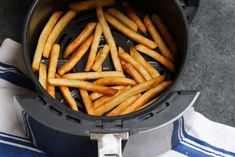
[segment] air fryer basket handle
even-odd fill
[[[122,140],[127,140],[129,137],[129,133],[127,132],[123,132],[125,133],[121,133],[105,134],[91,134],[90,137],[93,140],[97,140],[98,142],[98,157],[122,157]]]
[[[158,109],[154,111],[157,119],[161,124],[158,123],[157,125],[158,126],[151,129],[146,129],[146,127],[143,131],[137,130],[140,132],[134,132],[136,133],[140,133],[157,129],[162,126],[174,121],[175,120],[181,116],[190,108],[194,105],[200,94],[200,92],[194,91],[176,91],[178,92],[173,92],[169,98],[166,102],[167,106],[164,110],[164,112],[161,112],[161,108],[160,110]],[[98,142],[98,157],[108,157],[113,156],[118,157],[122,157],[122,152],[121,147],[122,149],[121,142],[122,140],[126,140],[130,137],[128,132],[125,132],[121,133],[101,134],[91,133],[89,137],[93,140],[97,140]],[[169,105],[173,105],[177,109],[172,109],[175,114],[171,114],[172,110],[171,108],[169,112]],[[139,119],[145,119],[149,117],[149,115],[144,115]],[[155,124],[151,122],[150,125],[151,125]],[[154,116],[154,113],[150,114]],[[139,124],[141,123],[136,123]]]

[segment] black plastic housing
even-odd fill
[[[38,95],[35,97],[17,97],[18,101],[26,113],[28,113],[34,136],[39,147],[47,151],[53,156],[76,156],[80,155],[87,156],[96,153],[95,142],[89,140],[89,133],[104,133],[127,132],[133,134],[153,128],[157,128],[164,125],[182,113],[190,104],[192,96],[188,96],[187,98],[180,100],[179,98],[182,93],[174,93],[173,90],[176,83],[181,76],[187,61],[188,37],[188,22],[180,5],[177,0],[151,0],[143,1],[130,0],[129,3],[133,5],[138,11],[139,15],[157,13],[167,25],[176,41],[178,48],[177,71],[175,76],[173,85],[168,90],[162,94],[160,98],[151,105],[137,112],[122,116],[112,117],[102,117],[90,116],[81,112],[75,112],[71,110],[65,105],[61,105],[60,101],[53,99],[42,87],[38,81],[37,76],[32,72],[31,67],[32,59],[39,35],[43,27],[52,13],[57,10],[67,10],[67,5],[75,0],[36,0],[31,7],[26,20],[23,35],[23,56],[28,73],[30,77],[35,85]],[[80,153],[80,152],[68,154],[70,152],[63,150],[57,150],[64,146],[67,148],[73,144],[84,146],[80,148],[91,147],[93,151]],[[123,44],[125,49],[128,49],[128,44],[123,40],[121,36],[117,35],[120,44]],[[50,146],[55,140],[63,140],[60,146]],[[171,77],[167,70],[162,70],[167,76]],[[62,47],[67,45],[63,40],[61,43]],[[161,65],[156,64],[155,68],[162,68]],[[78,29],[73,33],[77,34],[82,29]],[[72,34],[66,27],[65,32]],[[60,38],[62,38],[63,33],[62,33],[57,42],[60,42]],[[72,37],[66,35],[65,39]],[[190,95],[195,93],[186,93]],[[75,150],[76,146],[72,146]],[[76,24],[76,21],[71,22]]]
[[[32,6],[26,20],[23,37],[23,55],[25,63],[29,73],[29,75],[32,79],[40,96],[49,104],[54,108],[64,114],[69,115],[80,120],[84,119],[93,121],[96,120],[106,121],[110,122],[118,120],[127,119],[131,119],[146,113],[150,111],[154,105],[156,108],[159,107],[159,102],[166,98],[168,94],[173,88],[179,77],[185,65],[187,56],[188,40],[188,24],[181,7],[177,1],[167,0],[163,1],[159,0],[149,0],[142,5],[142,1],[130,1],[135,7],[149,14],[156,12],[164,21],[166,23],[174,37],[177,43],[178,49],[178,56],[177,71],[174,83],[171,88],[163,94],[160,99],[151,106],[138,112],[122,116],[110,118],[111,117],[101,117],[89,116],[83,113],[79,112],[74,112],[66,107],[68,106],[60,105],[59,101],[52,99],[42,87],[38,81],[37,76],[32,72],[31,67],[32,59],[39,35],[42,29],[52,12],[56,10],[65,10],[68,3],[72,2],[72,0],[36,0]]]

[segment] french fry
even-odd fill
[[[98,50],[98,48],[100,41],[102,33],[102,29],[99,23],[97,23],[96,28],[94,35],[94,37],[93,42],[92,42],[90,51],[87,62],[85,69],[86,72],[87,70],[87,72],[91,70],[91,68],[95,61],[97,52]],[[102,72],[102,68],[100,70],[99,68],[99,72],[101,70]]]
[[[98,72],[102,72],[103,71],[102,68],[102,64],[97,71]]]
[[[174,64],[169,60],[155,51],[152,50],[148,48],[143,45],[138,45],[134,48],[137,48],[135,49],[153,58],[154,59],[159,62],[166,67],[171,71],[174,72],[175,70]]]
[[[112,16],[116,18],[122,23],[126,26],[131,29],[135,32],[137,32],[138,28],[138,27],[135,22],[134,22],[125,15],[120,11],[114,8],[109,8],[107,11],[108,13],[112,15]]]
[[[63,86],[59,87],[59,88],[66,102],[71,109],[75,111],[79,111],[78,110],[77,104],[70,91],[68,87],[64,86]],[[61,77],[57,74],[56,73],[56,78],[59,79],[61,79]]]
[[[108,97],[109,96],[104,96],[98,99],[99,100],[94,101],[94,109],[95,109],[101,106],[105,103],[110,100],[112,96]],[[116,94],[115,93],[115,95],[116,95]]]
[[[108,77],[110,78],[115,77],[125,77],[125,75],[123,73],[115,71],[107,71],[103,72],[82,72],[74,73],[70,73],[63,75],[63,77],[61,78],[67,79],[82,80],[91,80],[103,78]]]
[[[126,100],[119,105],[111,111],[108,115],[109,116],[117,116],[121,114],[127,107],[133,103],[140,97],[141,97],[141,94],[136,94],[138,95],[135,95]]]
[[[93,39],[93,35],[92,35],[78,48],[68,61],[62,66],[60,68],[58,72],[60,76],[61,76],[70,71],[79,61],[88,50],[91,44]]]
[[[40,62],[39,75],[39,81],[42,86],[46,91],[47,88],[47,68],[45,64],[41,63]]]
[[[60,79],[49,79],[48,81],[50,85],[57,86],[61,87],[62,86],[72,87],[82,89],[89,91],[91,91],[101,93],[104,95],[110,95],[110,96],[114,95],[117,91],[116,89],[112,89],[112,88],[100,85],[97,85],[89,82],[77,80]]]
[[[64,53],[64,58],[66,58],[81,45],[93,32],[96,26],[96,23],[92,22],[93,23],[88,23],[86,27],[83,30],[77,37],[77,38],[68,45]]]
[[[160,98],[158,97],[156,98],[155,98],[144,105],[140,107],[135,109],[135,111],[137,111],[142,109],[148,106],[149,106],[154,102]]]
[[[146,103],[152,98],[167,88],[172,84],[172,81],[167,81],[160,83],[160,84],[144,93],[143,95],[127,108],[120,114],[124,115],[122,114],[127,114],[133,112],[137,109],[144,105]]]
[[[176,43],[169,30],[165,24],[159,16],[155,14],[153,14],[152,17],[153,22],[161,34],[162,36],[162,38],[164,38],[166,42],[174,56],[175,59],[177,55],[177,48]]]
[[[115,41],[113,37],[110,29],[104,16],[104,15],[103,11],[101,7],[97,7],[96,11],[98,20],[101,26],[103,33],[104,36],[110,48],[110,51],[113,63],[116,70],[116,71],[123,72],[122,66],[121,65],[120,60],[118,56],[118,53]]]
[[[140,53],[133,48],[132,48],[130,52],[131,56],[140,64],[146,69],[153,78],[160,76],[159,72],[150,64],[148,63]]]
[[[63,30],[68,24],[76,15],[76,12],[74,11],[68,11],[58,22],[52,30],[47,40],[44,48],[43,55],[46,58],[50,57],[49,56],[53,45],[56,41],[59,36]]]
[[[165,78],[164,76],[160,76],[158,77],[153,79],[137,85],[115,97],[110,101],[104,104],[98,108],[94,110],[94,115],[102,115],[107,112],[111,110],[118,105],[129,98],[140,93],[150,89],[154,87],[163,81]]]
[[[129,4],[125,1],[122,1],[122,5],[123,7],[126,11],[127,16],[131,19],[137,24],[139,29],[140,29],[141,32],[146,33],[147,30],[144,24],[138,16],[134,10],[134,9],[131,8]]]
[[[47,91],[49,95],[50,95],[55,99],[56,98],[55,91],[55,87],[50,85],[47,85]]]
[[[126,91],[132,87],[128,86],[126,87],[125,87],[119,90],[115,95],[111,96],[104,96],[94,102],[94,107],[95,109],[101,106],[105,103],[111,100],[116,96]]]
[[[52,48],[52,53],[51,51],[50,57],[48,71],[48,79],[55,78],[57,65],[60,52],[60,45],[56,44],[54,44]],[[55,87],[50,85],[47,85],[47,91],[54,99],[55,97]]]
[[[59,57],[60,51],[60,45],[56,44],[54,44],[52,48],[52,51],[50,55],[49,65],[48,72],[48,79],[55,78],[57,65]]]
[[[149,16],[147,14],[144,19],[144,22],[149,32],[153,39],[158,45],[159,48],[162,55],[171,61],[174,61],[174,57],[172,53],[170,51],[165,43],[156,29],[151,20]]]
[[[131,64],[145,79],[146,80],[151,80],[152,78],[145,68],[131,57],[128,53],[124,52],[124,51],[120,46],[119,48],[119,57],[126,62]]]
[[[141,83],[145,82],[145,80],[137,70],[129,63],[125,63],[122,65],[124,70],[127,74],[129,74],[130,77],[134,79],[137,83]]]
[[[104,46],[101,52],[97,57],[94,64],[93,63],[92,70],[97,71],[98,71],[99,68],[103,66],[102,65],[108,55],[109,50],[110,50],[108,45],[107,44],[105,45]]]
[[[39,38],[37,45],[32,64],[32,68],[33,72],[35,72],[39,70],[39,68],[43,52],[47,39],[50,34],[51,31],[56,24],[60,17],[62,16],[63,12],[61,11],[56,11],[58,12],[54,12],[45,26],[42,31]]]
[[[79,89],[80,93],[81,96],[85,107],[88,114],[91,115],[93,114],[94,109],[93,104],[87,91],[82,89]]]
[[[116,19],[113,17],[108,13],[104,13],[104,15],[106,19],[108,22],[109,23],[115,28],[123,34],[133,40],[138,43],[140,43],[152,49],[155,49],[157,46],[157,44],[153,41],[133,31],[124,25]]]
[[[70,9],[73,10],[78,11],[76,12],[83,11],[97,8],[98,6],[103,7],[110,6],[114,4],[115,2],[115,0],[86,0],[88,1],[83,1],[71,3],[69,6]]]
[[[91,100],[94,101],[102,97],[103,95],[104,94],[93,92],[95,93],[91,93],[90,96]],[[126,86],[113,86],[115,87],[111,87],[111,88],[119,90],[125,87]]]
[[[97,58],[98,58],[102,51],[102,48],[100,48],[99,52],[98,52],[94,62],[95,62]],[[101,65],[97,71],[98,72],[102,72],[103,70],[102,63]],[[94,64],[94,63],[93,62],[93,64]]]
[[[95,62],[96,60],[99,56],[101,53],[103,49],[104,48],[100,48],[95,58]]]
[[[92,83],[99,85],[110,85],[125,86],[132,86],[136,85],[136,82],[134,80],[127,78],[123,78],[117,77],[109,78],[105,77],[107,78],[102,78],[95,81]]]

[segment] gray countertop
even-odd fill
[[[184,75],[177,86],[177,89],[197,89],[201,91],[201,96],[199,102],[194,108],[205,116],[214,121],[230,125],[235,127],[235,51],[235,0],[201,0],[201,5],[197,14],[190,27],[190,40],[191,40],[189,53],[189,60]],[[0,43],[7,37],[20,42],[23,24],[26,11],[29,5],[29,0],[12,0],[8,1],[4,0],[0,0]]]

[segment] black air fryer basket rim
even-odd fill
[[[139,111],[125,115],[113,117],[95,116],[91,116],[84,113],[79,112],[75,112],[71,110],[67,107],[60,105],[60,102],[52,98],[43,88],[34,74],[31,69],[31,63],[28,50],[27,33],[29,28],[29,24],[31,20],[31,16],[37,8],[37,6],[40,1],[41,0],[35,0],[31,6],[27,15],[27,16],[24,27],[23,34],[23,56],[26,68],[40,96],[50,105],[62,112],[62,113],[66,115],[70,115],[74,117],[78,117],[79,119],[94,120],[101,120],[108,121],[117,120],[132,119],[139,116],[147,113],[152,110],[156,108],[156,104],[157,104],[167,98],[168,94],[174,89],[176,84],[181,77],[187,63],[188,55],[188,53],[185,54],[180,67],[179,67],[177,75],[171,87],[166,91],[162,94],[161,98],[159,98],[156,102],[149,106]],[[188,41],[188,25],[187,20],[182,9],[177,1],[177,0],[172,1],[174,2],[177,7],[179,12],[182,16],[181,17],[185,24],[185,40]],[[186,53],[188,50],[188,45],[185,45],[184,50]],[[30,115],[34,118],[39,121],[38,117],[34,117],[34,115]]]

